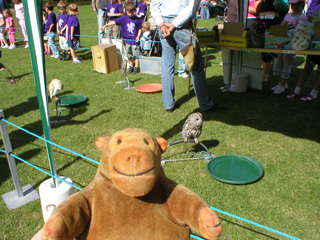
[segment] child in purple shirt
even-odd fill
[[[57,34],[59,34],[59,45],[61,49],[60,60],[67,60],[71,59],[70,54],[65,55],[68,53],[70,49],[68,46],[66,38],[66,33],[68,16],[69,16],[66,10],[67,8],[67,6],[65,2],[64,1],[60,1],[57,5],[59,12],[57,22]]]
[[[134,74],[138,73],[139,59],[137,58],[140,54],[139,40],[141,36],[142,22],[135,14],[136,12],[136,6],[132,3],[128,3],[126,6],[126,15],[112,21],[104,25],[101,29],[103,29],[108,26],[117,25],[121,25],[121,34],[126,44],[126,55],[132,55],[129,58],[129,63],[130,67],[129,68],[128,73],[132,73]],[[134,65],[134,60],[135,58],[135,68]]]
[[[73,59],[73,63],[81,63],[82,61],[78,59],[77,54],[76,56],[75,48],[79,47],[80,45],[80,25],[79,20],[76,15],[78,15],[78,9],[77,4],[70,4],[69,7],[69,13],[68,11],[69,16],[67,21],[67,25],[66,38],[68,42],[68,45],[70,48],[71,55]]]
[[[56,27],[56,16],[54,12],[53,14],[54,4],[54,3],[50,1],[49,1],[45,3],[45,10],[48,14],[47,20],[44,27],[44,32],[45,34],[48,38],[48,42],[49,46],[50,47],[53,54],[51,57],[56,58],[60,58],[59,52],[57,47],[55,43]]]
[[[108,5],[107,10],[107,14],[109,21],[113,21],[122,16],[123,11],[122,8],[121,4],[118,3],[117,0],[110,0],[110,2]],[[120,26],[116,25],[111,26],[113,27],[108,27],[107,30],[107,36],[111,36],[115,38],[119,38]]]
[[[143,1],[145,0],[138,0],[139,2],[136,15],[140,18],[143,19],[145,19],[147,11],[147,6],[145,2]]]

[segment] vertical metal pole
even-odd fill
[[[23,192],[16,164],[15,159],[14,157],[9,154],[12,153],[12,148],[10,140],[6,123],[1,120],[4,119],[4,115],[3,110],[0,110],[0,127],[4,145],[8,161],[9,167],[12,177],[15,188],[17,192],[18,198],[23,197]]]
[[[227,90],[230,91],[232,79],[233,69],[233,62],[234,50],[229,50],[229,56],[228,71],[229,75],[228,77],[228,81]]]
[[[51,141],[51,131],[49,111],[48,104],[48,100],[46,86],[46,79],[45,64],[43,50],[43,34],[42,11],[42,0],[32,0],[34,1],[23,0],[23,4],[26,24],[30,48],[30,53],[33,70],[37,96],[38,102],[44,134],[45,139]],[[52,175],[56,177],[57,175],[54,159],[51,143],[46,142],[48,156],[51,172]],[[53,181],[55,188],[57,185],[57,179],[55,177]]]

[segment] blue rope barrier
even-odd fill
[[[10,155],[19,160],[27,164],[28,165],[29,165],[38,170],[54,178],[66,183],[67,184],[79,190],[83,189],[79,187],[61,178],[55,176],[50,173],[45,171],[40,168],[17,156],[12,153],[10,153]]]
[[[49,143],[64,150],[74,154],[90,161],[98,165],[99,165],[99,162],[96,161],[83,155],[66,148],[53,142],[46,139],[31,132],[16,125],[2,118],[1,120],[27,133],[33,136]]]
[[[204,240],[204,238],[202,238],[196,235],[192,234],[190,234],[190,237],[201,240]]]
[[[154,59],[158,60],[162,58],[160,56],[159,58],[153,57],[145,57],[137,56],[134,58],[143,59]],[[74,35],[76,36],[83,37],[87,37],[98,38],[98,36],[96,35]],[[263,68],[260,68],[248,66],[243,66],[241,67],[246,68],[258,70],[263,70]],[[133,41],[137,41],[132,39],[119,38],[111,37],[111,38],[119,40]],[[91,51],[91,48],[76,48],[74,49],[82,50],[86,50]],[[207,64],[213,64],[222,65],[219,63],[208,61]],[[150,42],[157,43],[161,43],[161,41],[157,41],[149,40]],[[274,71],[275,73],[282,74],[283,72],[278,71]],[[174,60],[177,62],[185,62],[182,60]],[[233,64],[233,66],[238,66],[238,64]],[[17,38],[16,36],[16,39],[24,39],[22,38]],[[224,65],[228,65],[228,63],[224,63]],[[123,55],[119,52],[116,53]],[[290,75],[293,75],[293,73],[290,73]],[[21,29],[19,28],[14,28],[17,29]],[[319,71],[320,71],[320,70],[316,70]],[[57,33],[56,35],[58,35]]]
[[[266,230],[272,232],[290,239],[297,240],[302,240],[285,233],[260,224],[255,222],[238,216],[219,209],[211,206],[209,206],[211,209],[215,211],[247,223],[251,224],[255,226]],[[52,142],[41,137],[35,134],[16,125],[2,118],[1,120],[25,132],[42,140],[43,140],[60,148],[75,154],[76,155],[83,157],[88,160],[92,161],[98,164],[100,164],[99,163],[83,155],[77,153]],[[60,180],[78,189],[79,190],[83,189],[81,188],[76,186],[58,177],[54,176],[50,173],[47,172],[36,166],[17,156],[12,153],[9,154],[11,155],[17,159],[29,165],[46,174],[52,177]],[[202,240],[203,238],[197,236],[192,234],[189,235],[193,238],[194,238]],[[0,152],[6,153],[6,151],[0,149]]]
[[[215,211],[231,217],[248,223],[264,229],[277,234],[281,235],[290,239],[297,240],[302,240],[294,237],[279,231],[265,226],[255,222],[235,215],[224,211],[214,207],[210,206],[211,209]]]

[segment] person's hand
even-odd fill
[[[160,27],[160,30],[164,37],[166,37],[170,36],[173,31],[175,28],[175,26],[171,23],[162,23]]]
[[[160,30],[164,38],[165,37],[166,37],[170,35],[170,33],[167,26],[163,25],[161,27],[160,25]]]
[[[170,24],[169,22],[164,24],[167,26],[170,33],[171,34],[175,28],[175,27],[171,22]]]

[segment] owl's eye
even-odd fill
[[[148,146],[149,144],[149,143],[145,138],[144,141]]]
[[[118,139],[117,142],[119,144],[121,144],[122,140],[120,139]]]

